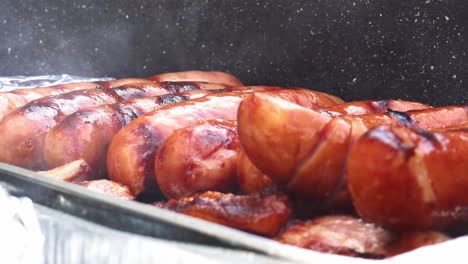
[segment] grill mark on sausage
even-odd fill
[[[161,82],[162,87],[171,91],[174,93],[176,92],[180,92],[193,90],[200,89],[200,88],[196,83],[192,82]]]
[[[387,109],[387,113],[393,118],[395,119],[401,124],[408,127],[413,127],[413,122],[411,117],[407,114],[403,112],[395,111],[391,109]]]

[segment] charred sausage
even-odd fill
[[[236,191],[236,169],[239,146],[236,126],[236,122],[231,120],[226,121],[222,120],[209,120],[194,125],[177,130],[164,141],[157,153],[155,160],[155,172],[158,186],[161,191],[167,198],[178,199],[198,192],[207,191],[232,192]]]
[[[433,133],[401,126],[381,126],[369,131],[360,138],[353,145],[348,156],[346,170],[349,189],[356,209],[363,218],[396,230],[414,230],[432,228],[444,229],[461,223],[468,224],[468,196],[466,191],[468,187],[468,127]]]
[[[119,130],[134,119],[144,114],[157,109],[165,105],[181,102],[190,99],[198,98],[211,93],[226,91],[243,91],[247,88],[237,87],[235,88],[227,87],[225,89],[217,90],[193,90],[181,93],[150,97],[133,99],[118,103],[109,105],[103,105],[85,109],[76,112],[68,116],[54,127],[48,132],[44,142],[44,159],[47,168],[53,168],[77,159],[84,159],[91,167],[96,175],[99,177],[105,176],[106,170],[106,164],[105,159],[108,147],[112,139]],[[206,83],[203,88],[208,88]]]
[[[77,111],[78,110],[98,105],[115,103],[126,99],[153,96],[190,90],[200,88],[194,83],[188,86],[186,82],[178,86],[173,83],[159,83],[153,82],[140,85],[125,85],[121,87],[109,89],[92,89],[75,91],[54,96],[50,96],[38,99],[8,114],[0,123],[0,136],[2,139],[0,142],[0,161],[32,169],[41,169],[44,167],[43,155],[43,142],[47,132],[56,124],[61,121],[64,117]]]

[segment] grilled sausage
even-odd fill
[[[81,110],[69,115],[48,132],[44,142],[44,159],[47,168],[53,168],[77,159],[84,159],[91,167],[98,178],[105,176],[106,170],[106,165],[105,161],[108,147],[112,139],[119,130],[134,119],[144,114],[157,109],[165,105],[184,101],[190,99],[198,98],[208,94],[226,90],[196,90],[175,94],[171,94],[159,96],[133,99],[115,104],[98,106]],[[234,88],[238,90],[242,90],[242,88]]]
[[[137,195],[144,190],[150,190],[154,189],[155,182],[154,169],[154,163],[156,152],[164,140],[172,134],[175,130],[192,125],[203,120],[216,119],[232,120],[236,119],[239,104],[248,93],[226,93],[222,94],[211,95],[172,106],[167,106],[136,119],[127,126],[122,129],[114,138],[110,146],[107,158],[107,166],[110,178],[129,187],[133,194]],[[310,98],[311,104],[319,105],[321,101],[316,99],[315,93],[307,90],[297,90],[280,90],[268,92],[273,96],[280,97],[290,97],[294,99],[305,97]],[[324,97],[323,105],[335,104],[336,100],[331,97]],[[297,94],[297,96],[291,96],[291,94]],[[271,89],[271,87],[266,87],[266,89]],[[261,86],[255,89],[261,89]]]
[[[177,199],[192,195],[197,192],[206,191],[232,192],[236,191],[235,177],[236,173],[237,158],[239,150],[239,145],[235,121],[209,120],[195,125],[177,130],[164,141],[156,155],[155,162],[155,172],[158,186],[161,192],[168,198]]]
[[[78,110],[98,105],[115,103],[126,99],[159,95],[184,91],[199,88],[196,84],[188,85],[182,82],[180,87],[171,82],[167,87],[165,83],[158,83],[154,82],[141,85],[126,85],[121,87],[109,89],[92,89],[75,91],[55,96],[50,96],[38,99],[8,114],[0,123],[0,136],[2,139],[0,142],[0,161],[32,169],[42,169],[44,164],[43,157],[43,142],[47,132],[67,115],[74,113]]]
[[[346,189],[346,182],[343,176],[344,163],[349,146],[356,138],[364,133],[370,128],[383,124],[402,123],[406,125],[424,128],[451,126],[467,120],[467,107],[456,107],[432,108],[404,113],[389,110],[387,114],[373,114],[354,116],[342,116],[334,117],[325,111],[319,112],[304,108],[286,101],[260,94],[256,94],[248,97],[243,101],[239,109],[238,122],[238,132],[242,146],[255,166],[281,186],[286,187],[296,195],[308,200],[320,207],[330,207],[330,205],[341,205],[350,201]]]
[[[197,192],[205,191],[236,192],[238,185],[241,191],[246,194],[260,193],[264,191],[271,191],[273,187],[270,178],[261,173],[250,161],[240,148],[237,131],[237,122],[230,120],[225,121],[214,119],[198,123],[194,125],[177,130],[165,140],[157,152],[155,160],[155,173],[159,189],[167,198],[176,199],[192,195]]]
[[[275,240],[279,242],[296,246],[321,252],[338,254],[351,256],[373,258],[384,258],[387,254],[386,248],[388,243],[394,239],[394,235],[390,232],[373,224],[364,222],[360,219],[345,215],[335,215],[333,216],[322,216],[309,221],[293,223],[286,227]]]
[[[271,237],[277,234],[280,229],[292,216],[292,206],[287,196],[279,194],[265,195],[242,195],[224,194],[217,192],[206,192],[201,194],[197,194],[177,200],[170,200],[166,203],[159,203],[155,206],[172,210],[181,213],[238,229],[257,234]]]
[[[160,82],[166,82],[173,81],[171,82],[190,81],[203,82],[216,83],[223,84],[231,86],[243,86],[242,82],[235,77],[229,74],[223,72],[207,71],[188,71],[184,72],[164,73],[147,78],[150,80]]]
[[[100,87],[100,86],[94,83],[69,83],[67,84],[62,84],[53,86],[45,87],[41,87],[26,89],[18,89],[13,91],[5,92],[0,92],[0,120],[9,113],[22,106],[32,101],[42,97],[52,95],[56,95],[69,92],[76,90],[93,89]]]
[[[348,156],[346,170],[349,189],[356,209],[363,218],[396,230],[414,230],[432,228],[444,229],[462,223],[466,225],[468,221],[468,196],[466,192],[468,188],[468,127],[441,132],[432,133],[417,129],[413,129],[401,126],[381,126],[367,132],[352,146]]]
[[[236,181],[242,193],[247,194],[262,193],[268,191],[275,190],[275,187],[270,178],[259,170],[250,160],[241,147],[239,152],[237,162]]]

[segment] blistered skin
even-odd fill
[[[228,85],[233,86],[243,86],[242,82],[232,75],[223,72],[209,71],[187,71],[185,72],[166,73],[153,76],[147,79],[154,81],[161,82],[173,81],[171,82],[190,81],[207,82],[212,83],[216,83]]]
[[[176,130],[185,127],[193,125],[198,122],[211,119],[235,120],[237,116],[237,110],[240,103],[248,93],[228,93],[212,95],[171,106],[167,106],[136,119],[127,126],[122,129],[114,138],[110,146],[107,158],[107,166],[110,178],[129,187],[133,194],[137,195],[144,190],[151,190],[155,184],[154,169],[154,161],[157,151],[164,140],[168,137]],[[268,90],[265,93],[275,97],[289,97],[298,99],[300,96],[290,96],[295,93],[300,94],[313,101],[310,105],[319,105],[320,101],[307,90],[303,89],[291,90],[277,90],[277,87],[252,87],[255,91]],[[327,98],[325,104],[334,104],[335,101]]]
[[[467,120],[466,107],[460,106],[437,108],[431,108],[403,113],[389,110],[388,113],[336,116],[326,111],[328,107],[324,107],[318,111],[311,110],[289,102],[258,93],[245,98],[239,108],[238,121],[238,131],[241,143],[249,158],[257,168],[282,187],[286,187],[294,194],[309,201],[311,206],[328,207],[334,206],[345,207],[350,202],[346,188],[346,178],[344,178],[344,165],[349,147],[357,138],[371,128],[383,124],[401,124],[429,129],[452,126]],[[330,107],[336,112],[340,105]],[[351,104],[342,104],[348,108]]]
[[[344,215],[337,215],[333,216],[327,216],[319,217],[309,221],[294,223],[285,228],[278,237],[274,238],[279,242],[321,252],[345,255],[358,257],[379,258],[383,258],[387,255],[386,246],[394,237],[392,233],[373,224],[364,222],[360,219]]]
[[[348,158],[346,169],[348,181],[348,187],[352,196],[354,205],[358,212],[363,218],[396,230],[414,230],[432,228],[446,228],[468,223],[468,145],[468,127],[442,132],[432,133],[400,126],[381,126],[369,131],[358,140],[351,148]]]
[[[128,200],[133,200],[135,199],[131,194],[127,187],[106,179],[99,179],[101,180],[84,181],[79,183],[79,185],[80,185],[94,191],[113,196],[114,197],[123,199]]]
[[[155,173],[158,186],[162,193],[168,198],[176,199],[188,196],[198,192],[207,191],[233,192],[236,191],[235,177],[236,173],[237,158],[239,150],[239,145],[236,127],[236,122],[231,120],[210,120],[177,130],[173,134],[168,137],[160,147],[155,160]]]
[[[181,213],[245,231],[266,236],[271,237],[277,234],[281,227],[285,225],[292,215],[292,209],[291,204],[286,195],[242,195],[224,194],[217,192],[206,192],[201,194],[197,194],[177,200],[170,200],[164,204],[157,204],[158,207],[166,208]]]
[[[47,132],[54,126],[68,115],[73,113],[81,109],[92,107],[99,105],[116,103],[120,101],[135,98],[159,95],[184,91],[188,89],[198,89],[197,85],[187,86],[185,82],[180,88],[173,85],[166,86],[166,83],[158,83],[154,82],[150,84],[146,83],[133,85],[127,85],[115,88],[107,89],[96,89],[80,90],[53,96],[44,97],[31,102],[7,115],[0,123],[0,136],[2,139],[0,142],[0,161],[31,169],[41,169],[44,167],[43,152],[43,143]]]
[[[226,89],[231,90],[241,90],[241,88],[235,88],[225,87],[216,84],[190,83],[192,85],[196,85],[202,89],[193,90],[180,93],[151,97],[133,99],[118,103],[109,105],[103,105],[85,109],[76,112],[68,116],[49,131],[45,139],[44,146],[44,159],[47,168],[52,168],[77,159],[84,159],[92,167],[94,172],[101,177],[105,176],[106,170],[106,163],[105,163],[108,147],[112,139],[119,130],[134,119],[146,113],[150,112],[168,104],[176,103],[191,99],[197,98]],[[214,90],[214,88],[225,88],[222,90]]]

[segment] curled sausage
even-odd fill
[[[286,101],[257,93],[246,98],[239,107],[238,122],[238,130],[241,143],[247,154],[255,166],[281,186],[286,187],[294,194],[309,201],[319,207],[344,206],[350,202],[346,188],[346,180],[343,176],[344,164],[349,147],[356,139],[370,128],[380,125],[401,123],[410,126],[415,126],[423,128],[442,127],[457,124],[468,118],[466,114],[468,107],[461,106],[457,107],[431,108],[403,113],[390,110],[386,113],[359,115],[334,116],[326,112],[326,107],[319,111],[314,111]]]
[[[286,195],[279,194],[263,195],[242,195],[224,194],[217,192],[206,192],[201,194],[197,194],[177,200],[170,200],[166,203],[160,203],[155,205],[157,206],[195,217],[249,232],[257,234],[271,237],[277,234],[281,227],[286,224],[292,215],[292,206]]]
[[[309,221],[292,223],[283,230],[275,239],[279,242],[317,251],[321,252],[360,257],[375,258],[384,258],[387,254],[387,244],[394,239],[394,235],[390,232],[373,224],[364,222],[360,219],[344,215],[336,215],[332,216],[327,216],[319,217]]]
[[[210,120],[177,130],[173,134],[168,137],[160,147],[155,160],[155,173],[158,186],[162,193],[168,198],[176,199],[191,195],[197,192],[208,191],[232,192],[236,190],[235,178],[236,172],[237,158],[239,150],[239,145],[236,127],[236,122],[231,120]]]
[[[110,178],[129,187],[133,194],[138,194],[145,190],[153,190],[155,185],[154,162],[156,153],[163,141],[168,137],[176,130],[196,123],[205,120],[214,119],[235,120],[239,104],[248,93],[225,93],[221,94],[215,94],[170,106],[166,106],[136,119],[120,131],[114,138],[110,146],[107,158],[107,166]],[[296,100],[303,97],[308,98],[313,102],[308,105],[318,105],[322,102],[316,99],[314,92],[302,89],[294,90],[277,90],[266,92],[275,97],[290,97]],[[324,97],[323,106],[337,103],[333,97]],[[271,90],[273,87],[255,87],[257,91],[261,89]]]
[[[44,167],[43,154],[43,142],[47,132],[66,116],[75,112],[78,110],[98,105],[115,103],[126,99],[159,95],[178,92],[193,89],[200,88],[194,84],[189,86],[185,83],[178,87],[172,83],[168,86],[164,83],[159,83],[153,82],[140,85],[127,85],[120,87],[109,89],[93,89],[73,91],[55,96],[50,96],[41,98],[29,103],[7,115],[0,123],[0,136],[2,139],[0,142],[0,161],[32,169],[41,169]]]
[[[181,93],[150,97],[133,99],[118,103],[109,105],[103,105],[80,110],[68,116],[59,123],[48,132],[45,138],[44,145],[44,160],[48,168],[55,167],[77,159],[85,159],[99,178],[105,176],[106,170],[106,165],[105,161],[108,147],[112,139],[119,130],[134,119],[144,114],[157,109],[165,105],[176,103],[191,99],[197,98],[226,89],[235,90],[230,88],[226,88],[222,90],[193,90]],[[241,88],[235,88],[241,90]]]
[[[396,230],[414,230],[432,228],[445,228],[468,222],[468,196],[465,192],[468,188],[468,127],[441,132],[432,133],[400,126],[381,126],[367,132],[352,146],[348,156],[346,169],[349,189],[352,196],[354,205],[359,214],[365,219]]]

